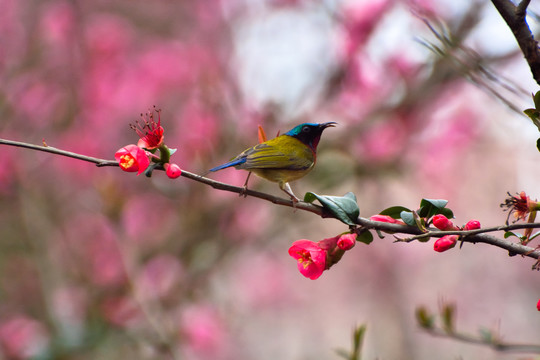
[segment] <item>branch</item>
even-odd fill
[[[531,70],[533,77],[538,84],[540,84],[540,50],[536,41],[526,21],[526,10],[531,0],[523,0],[516,6],[509,0],[492,0],[493,4],[512,31],[525,58]]]
[[[486,232],[507,231],[516,229],[535,228],[540,228],[540,223],[515,224],[503,226],[466,231],[438,231],[431,229],[426,233],[422,232],[418,227],[374,221],[359,216],[355,222],[366,229],[394,233],[415,235],[411,238],[399,240],[404,242],[431,237],[440,237],[452,234],[461,235],[461,242],[490,244],[508,251],[511,256],[520,255],[540,260],[540,250],[485,234]],[[304,202],[293,203],[290,199],[281,198],[273,195],[236,186],[213,180],[197,174],[182,170],[181,176],[210,186],[218,190],[226,191],[262,199],[280,205],[311,212],[323,218],[329,218],[334,217],[324,207]],[[116,161],[87,156],[45,145],[36,145],[10,140],[0,139],[0,145],[5,145],[26,148],[55,154],[93,163],[98,167],[113,166],[119,166]],[[158,166],[157,170],[164,170]]]
[[[308,203],[302,202],[294,204],[291,200],[279,197],[269,194],[231,185],[204,177],[187,171],[182,169],[181,176],[210,186],[216,189],[235,193],[246,196],[250,196],[266,200],[278,205],[286,206],[311,212],[322,217],[331,217],[328,213],[324,211],[323,207]],[[114,166],[118,166],[118,162],[114,160],[110,160],[92,157],[52,147],[45,144],[43,146],[10,140],[0,139],[0,145],[5,145],[26,148],[34,150],[41,151],[72,158],[96,164],[97,167]],[[164,170],[158,167],[157,170]]]
[[[495,338],[490,338],[479,336],[475,336],[468,334],[453,331],[449,332],[442,329],[434,328],[423,328],[428,334],[439,337],[444,337],[457,340],[464,342],[473,344],[486,345],[492,347],[494,350],[501,351],[519,353],[540,353],[540,345],[532,344],[521,344],[505,343],[500,341]]]

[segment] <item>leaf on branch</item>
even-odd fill
[[[400,213],[400,217],[407,225],[412,226],[416,226],[416,223],[412,211],[403,211]]]
[[[360,211],[356,201],[356,196],[351,192],[346,193],[345,195],[341,197],[337,196],[319,195],[312,192],[307,192],[304,197],[305,202],[311,203],[315,200],[318,200],[322,205],[327,210],[339,220],[348,225],[356,225],[356,221],[360,213]]]
[[[448,218],[454,218],[453,211],[446,207],[449,201],[442,199],[422,199],[420,204],[420,208],[418,211],[418,216],[426,218],[430,218],[435,215],[440,214],[444,215]]]
[[[357,235],[357,236],[356,242],[357,241],[364,243],[368,245],[373,241],[373,236],[371,232],[369,231],[365,231]]]
[[[400,219],[401,217],[401,213],[405,211],[406,212],[411,212],[411,210],[405,207],[401,206],[395,206],[385,209],[378,214],[382,215],[386,215],[391,217],[395,219]]]
[[[425,329],[433,329],[435,320],[434,316],[428,311],[426,307],[422,306],[416,309],[416,318],[418,322],[419,326],[420,326]]]

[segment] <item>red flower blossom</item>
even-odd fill
[[[456,244],[459,237],[458,235],[447,235],[442,237],[435,241],[434,246],[434,250],[438,252],[443,252],[448,250],[454,247]]]
[[[131,128],[139,135],[140,139],[137,145],[142,148],[149,150],[155,149],[160,147],[163,143],[164,137],[164,130],[160,123],[160,114],[161,110],[157,110],[154,106],[154,110],[145,114],[141,114],[143,124],[141,124],[137,121],[135,125],[131,124]],[[154,112],[157,113],[158,120],[156,124],[154,116]]]
[[[539,312],[540,310],[540,299],[537,304],[537,308]]]
[[[163,165],[166,171],[166,174],[169,178],[174,179],[179,177],[180,176],[181,176],[182,171],[180,167],[176,164],[173,164],[167,163]]]
[[[327,251],[321,248],[318,243],[308,240],[303,239],[294,242],[288,251],[290,256],[297,260],[298,268],[302,275],[311,279],[314,280],[321,276],[326,267],[326,257]]]
[[[118,162],[121,169],[127,172],[138,172],[137,175],[141,173],[149,166],[150,162],[145,150],[135,145],[130,144],[118,150],[115,154],[115,158]]]

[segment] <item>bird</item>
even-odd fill
[[[231,167],[241,170],[249,171],[244,187],[246,189],[251,172],[267,180],[278,183],[280,189],[289,195],[294,204],[299,201],[292,191],[289,182],[300,179],[312,170],[316,162],[317,148],[322,132],[329,127],[333,127],[338,123],[332,122],[324,123],[303,123],[281,135],[248,148],[228,162],[210,169],[210,173]]]

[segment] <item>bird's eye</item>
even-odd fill
[[[310,127],[308,126],[306,126],[302,128],[302,131],[305,132],[309,132],[310,131]]]

